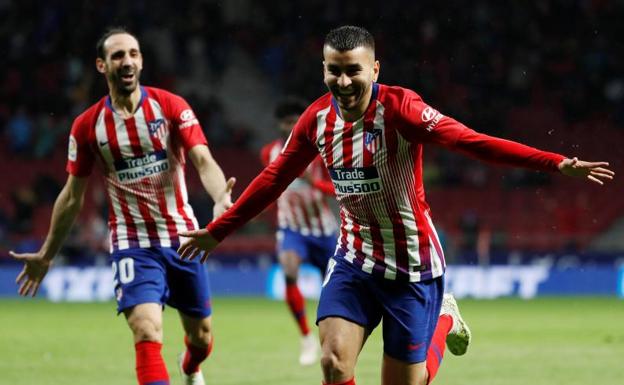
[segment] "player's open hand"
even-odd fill
[[[560,162],[558,166],[559,170],[565,175],[569,176],[586,178],[591,181],[598,184],[603,185],[605,180],[612,180],[615,174],[612,170],[608,169],[609,163],[607,162],[589,162],[580,160],[575,157],[571,159],[567,158]]]
[[[194,260],[198,255],[202,254],[200,260],[202,264],[207,260],[209,253],[220,243],[209,233],[207,229],[201,229],[199,230],[178,232],[180,236],[189,238],[182,243],[178,250],[181,259]]]
[[[33,297],[36,295],[41,283],[48,271],[51,264],[51,262],[38,253],[25,253],[19,254],[12,251],[9,251],[10,256],[19,261],[24,262],[24,267],[17,277],[15,282],[19,285],[18,294],[24,296],[30,295]]]
[[[231,207],[233,203],[232,204],[231,196],[233,188],[236,182],[236,178],[232,177],[227,180],[225,190],[218,201],[214,203],[213,210],[213,218],[215,219],[222,215],[225,211]]]

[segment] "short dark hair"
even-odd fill
[[[332,29],[326,36],[324,44],[342,52],[352,50],[360,46],[368,48],[374,51],[375,49],[375,43],[372,34],[362,27],[347,25]]]
[[[301,115],[305,111],[307,107],[307,103],[303,100],[297,97],[293,96],[288,96],[282,100],[278,103],[275,109],[275,117],[278,119],[282,119],[288,116],[293,115]]]
[[[98,58],[105,59],[106,55],[104,48],[105,41],[112,35],[121,34],[127,34],[133,37],[138,41],[138,38],[125,27],[121,26],[117,26],[115,27],[111,27],[107,29],[104,33],[98,40],[96,44],[96,54]]]

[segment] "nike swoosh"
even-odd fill
[[[108,141],[99,141],[98,144],[103,147],[104,146],[108,145]]]
[[[423,343],[415,344],[408,344],[408,350],[413,351],[417,350],[422,347],[424,346],[424,341]]]

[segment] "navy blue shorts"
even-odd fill
[[[146,303],[158,303],[162,305],[166,304],[191,317],[198,318],[203,318],[211,315],[211,307],[208,277],[203,265],[196,260],[192,261],[181,260],[176,250],[169,248],[151,247],[149,248],[135,248],[116,251],[111,254],[115,292],[118,313],[139,304]]]
[[[315,266],[321,270],[321,272],[325,272],[328,261],[335,253],[337,241],[337,235],[323,236],[306,236],[294,231],[287,229],[279,229],[277,236],[277,250],[278,254],[285,251],[293,251],[301,257],[302,262],[306,262]]]
[[[444,291],[444,281],[442,277],[420,282],[407,283],[390,280],[368,274],[342,258],[333,257],[329,262],[318,306],[317,324],[326,317],[340,317],[360,325],[370,332],[383,320],[383,330],[384,352],[395,359],[410,363],[424,362],[438,319]]]

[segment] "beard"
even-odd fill
[[[141,71],[135,67],[130,69],[126,67],[127,68],[122,68],[114,72],[109,73],[108,79],[111,85],[115,90],[118,94],[126,96],[130,95],[135,91],[138,86],[139,78]],[[123,77],[129,74],[133,74],[131,79],[126,79]]]

